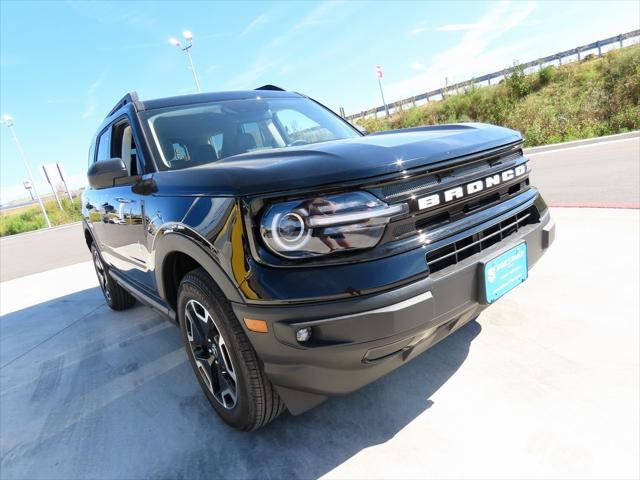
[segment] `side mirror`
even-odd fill
[[[123,161],[119,158],[114,158],[96,162],[90,166],[87,175],[90,187],[98,189],[112,187],[114,186],[114,180],[121,177],[127,177],[128,173],[127,169]]]
[[[355,127],[362,135],[366,135],[369,133],[367,129],[365,127],[358,124],[356,124]]]

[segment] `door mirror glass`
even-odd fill
[[[128,171],[122,159],[118,158],[112,158],[110,159],[96,162],[90,166],[87,175],[90,186],[97,189],[112,187],[114,186],[114,182],[117,178],[126,177],[128,176]]]

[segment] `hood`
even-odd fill
[[[457,124],[422,127],[384,132],[361,137],[304,146],[257,151],[231,157],[209,164],[181,170],[160,172],[153,175],[158,185],[158,193],[169,195],[190,195],[245,196],[308,188],[325,185],[364,179],[396,173],[502,146],[522,140],[518,132],[506,128],[485,124]]]

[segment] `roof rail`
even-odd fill
[[[138,92],[133,91],[128,93],[120,100],[117,103],[106,116],[105,118],[107,118],[114,114],[116,111],[125,105],[131,103],[135,103],[139,102]]]
[[[262,90],[281,91],[286,91],[286,90],[277,86],[269,84],[265,84],[267,85],[264,85],[255,89],[256,90]]]

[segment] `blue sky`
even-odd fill
[[[381,104],[374,69],[380,63],[385,69],[384,87],[388,102],[442,86],[446,76],[452,83],[508,66],[516,59],[522,62],[640,27],[640,2],[383,2],[203,2],[38,2],[1,0],[0,5],[0,111],[14,116],[16,128],[38,182],[38,165],[62,161],[75,186],[84,183],[88,142],[104,115],[126,91],[138,90],[141,100],[193,92],[194,86],[184,54],[168,43],[168,38],[190,28],[194,35],[193,59],[204,91],[254,88],[267,82],[306,93],[336,110],[342,105],[350,113]],[[0,202],[25,195],[20,183],[27,177],[7,128],[2,126],[0,140]]]

